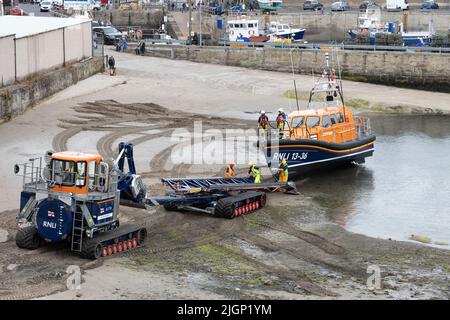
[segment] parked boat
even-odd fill
[[[326,54],[326,63],[321,77],[317,81],[310,93],[310,97],[307,109],[293,112],[288,115],[285,129],[281,131],[275,129],[259,130],[258,148],[264,152],[269,167],[275,171],[281,161],[285,159],[289,167],[289,179],[294,180],[308,173],[323,169],[339,166],[351,163],[364,163],[366,157],[372,156],[374,151],[374,142],[376,138],[371,132],[369,119],[354,115],[352,110],[345,106],[341,84],[329,62],[329,55]],[[325,100],[316,105],[317,97],[321,97]]]
[[[277,22],[273,22],[269,25],[268,32],[268,36],[284,39],[291,39],[294,41],[299,41],[303,39],[305,33],[305,29],[293,28],[291,28],[289,24]]]
[[[388,22],[385,24],[380,24],[380,13],[378,8],[368,7],[364,13],[357,18],[357,29],[347,31],[350,37],[359,44],[382,45],[397,45],[421,47],[431,45],[432,39],[435,34],[432,21],[429,22],[429,31],[421,31],[405,32],[403,23],[393,22]]]
[[[258,4],[260,9],[263,11],[276,11],[282,8],[283,8],[283,4],[282,0],[258,0]]]
[[[228,35],[229,41],[249,41],[250,37],[254,37],[259,36],[264,34],[263,29],[260,29],[260,25],[258,20],[253,20],[240,19],[236,20],[229,20],[226,27],[226,31]]]

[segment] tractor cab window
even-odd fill
[[[89,191],[94,191],[95,189],[96,181],[96,161],[94,160],[89,162],[89,181],[88,188],[89,186]]]
[[[86,181],[86,162],[77,162],[76,180],[76,184],[74,185],[81,187],[85,185]]]
[[[84,162],[75,163],[74,161],[70,161],[53,159],[52,162],[52,179],[57,185],[66,186],[82,186],[85,184],[86,168],[86,163]]]
[[[71,161],[53,160],[52,163],[52,179],[57,185],[68,186],[75,186],[76,171],[76,167],[75,162]]]
[[[296,128],[304,125],[304,116],[297,116],[296,118],[295,116],[292,120],[291,126],[292,128]]]

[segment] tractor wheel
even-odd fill
[[[144,227],[143,229],[139,230],[137,234],[137,241],[138,245],[141,245],[145,240],[147,236],[147,231]]]
[[[234,211],[235,207],[235,203],[230,201],[226,198],[218,200],[215,209],[215,214],[220,217],[231,219],[235,217]]]
[[[267,195],[263,194],[260,199],[260,206],[261,208],[265,206],[266,204],[266,196]]]
[[[18,230],[16,234],[16,244],[19,248],[30,249],[28,250],[33,250],[37,249],[40,245],[42,240],[40,236],[38,235],[37,230],[34,226],[29,226]]]
[[[90,240],[92,241],[87,241],[83,243],[82,250],[80,254],[82,258],[90,259],[94,260],[100,258],[102,253],[103,247],[101,243],[96,241],[95,239]]]

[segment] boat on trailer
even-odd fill
[[[307,109],[295,111],[289,114],[287,118],[285,129],[280,131],[274,125],[264,130],[260,129],[258,133],[258,148],[264,152],[267,163],[272,172],[276,172],[280,162],[285,158],[289,169],[289,180],[295,180],[315,171],[336,167],[352,163],[365,163],[365,158],[373,155],[376,137],[371,132],[370,119],[354,115],[353,111],[345,105],[342,89],[342,83],[335,73],[335,69],[330,66],[330,58],[327,52],[325,56],[326,63],[321,76],[315,83],[310,93]],[[324,101],[317,101],[317,97],[322,98]]]

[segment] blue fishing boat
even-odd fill
[[[305,29],[296,28],[292,28],[289,24],[277,22],[273,22],[269,25],[267,37],[268,36],[273,38],[284,39],[290,39],[293,41],[298,41],[303,40],[305,32]]]

